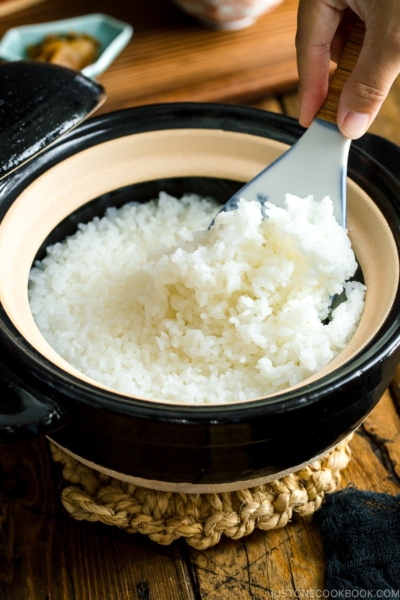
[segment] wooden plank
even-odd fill
[[[253,108],[256,108],[276,113],[283,113],[283,107],[279,100],[276,96],[269,96],[265,98],[257,101],[250,104]]]
[[[388,390],[384,395],[380,402],[380,407],[378,411],[374,411],[366,421],[364,426],[364,430],[370,440],[376,448],[390,475],[390,479],[398,485],[400,484],[400,421],[398,413],[391,397],[391,395]]]
[[[111,4],[106,0],[70,0],[66,2],[48,0],[43,3],[2,19],[0,25],[0,35],[13,26],[71,17],[94,12],[103,12],[132,24],[135,30],[132,40],[106,72],[98,78],[107,90],[108,99],[101,112],[142,104],[165,101],[240,101],[250,98],[260,98],[271,91],[287,89],[297,83],[297,75],[294,41],[298,0],[285,0],[282,4],[263,16],[252,26],[244,30],[232,32],[209,30],[165,0],[148,0],[144,2],[127,2],[123,0],[116,0]]]
[[[390,387],[392,396],[393,396],[395,404],[400,415],[400,365],[399,365],[392,380]]]
[[[6,15],[12,14],[19,11],[27,8],[34,4],[44,1],[45,0],[0,0],[0,16],[2,17]]]
[[[250,536],[238,541],[223,540],[218,545],[204,552],[192,551],[192,567],[196,574],[200,592],[200,597],[209,600],[230,600],[234,598],[242,600],[267,599],[273,597],[283,597],[285,592],[287,597],[294,597],[294,590],[323,589],[324,557],[317,527],[308,518],[302,522],[290,524],[284,529],[266,532],[256,531]]]
[[[41,600],[45,598],[60,600],[178,600],[194,600],[189,572],[179,550],[179,545],[168,547],[160,546],[139,535],[129,535],[115,528],[92,523],[77,522],[70,518],[61,506],[60,497],[61,473],[59,467],[52,463],[46,440],[42,439],[18,444],[2,444],[0,455],[0,504],[5,514],[0,537],[0,600]]]

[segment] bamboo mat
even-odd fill
[[[147,103],[170,101],[225,101],[236,102],[260,98],[271,92],[282,91],[295,87],[297,80],[297,74],[294,43],[298,0],[284,0],[282,4],[263,16],[253,25],[240,31],[232,32],[210,30],[183,13],[168,0],[47,0],[20,12],[2,17],[0,24],[0,37],[10,27],[71,17],[85,14],[101,12],[130,23],[134,28],[133,38],[107,71],[98,79],[107,88],[108,100],[102,112]]]

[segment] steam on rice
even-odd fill
[[[65,360],[92,379],[123,393],[193,404],[233,402],[270,394],[299,383],[325,366],[342,350],[354,333],[364,306],[365,285],[347,280],[354,274],[357,264],[347,233],[334,219],[331,199],[318,201],[287,195],[285,209],[268,204],[264,207],[268,218],[263,219],[258,203],[241,200],[237,211],[219,214],[212,229],[206,230],[216,211],[214,202],[187,194],[180,201],[162,192],[158,199],[145,204],[131,203],[119,209],[109,208],[105,215],[79,227],[76,234],[48,248],[47,257],[31,270],[29,294],[32,313],[41,332],[48,342]],[[327,322],[331,297],[345,289],[347,300],[336,308]]]

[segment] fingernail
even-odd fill
[[[342,132],[346,136],[351,139],[356,139],[362,136],[365,132],[368,126],[369,114],[354,112],[351,111],[347,114],[342,123],[340,128]]]

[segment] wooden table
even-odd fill
[[[295,520],[284,529],[267,532],[258,531],[238,541],[223,540],[216,546],[204,552],[193,550],[182,540],[168,547],[160,546],[139,535],[132,535],[101,524],[74,521],[63,509],[60,500],[61,473],[59,466],[51,461],[46,439],[27,442],[1,445],[0,450],[0,519],[3,523],[0,539],[0,600],[206,600],[262,600],[274,597],[306,597],[306,593],[324,589],[324,557],[319,530],[311,518]],[[146,0],[142,9],[128,6],[127,0],[104,1],[48,0],[28,9],[3,18],[0,24],[0,36],[11,26],[101,11],[131,22],[136,28],[134,39],[100,80],[107,88],[109,99],[102,112],[151,101],[192,99],[238,101],[273,111],[298,116],[293,42],[296,0],[288,0],[274,18],[276,29],[286,40],[274,60],[264,54],[262,30],[271,31],[272,15],[263,17],[257,24],[247,30],[230,34],[205,30],[165,2]],[[352,443],[353,458],[343,476],[342,485],[351,483],[363,489],[400,494],[400,371],[397,380],[356,434]],[[400,82],[396,82],[371,130],[400,144]],[[179,47],[169,48],[169,59],[179,74],[179,85],[173,87],[174,75],[155,83],[157,60],[172,28],[179,39]],[[236,78],[229,65],[237,44],[248,57],[239,66],[240,76]],[[194,71],[179,57],[192,56]],[[168,61],[162,65],[168,71]]]

